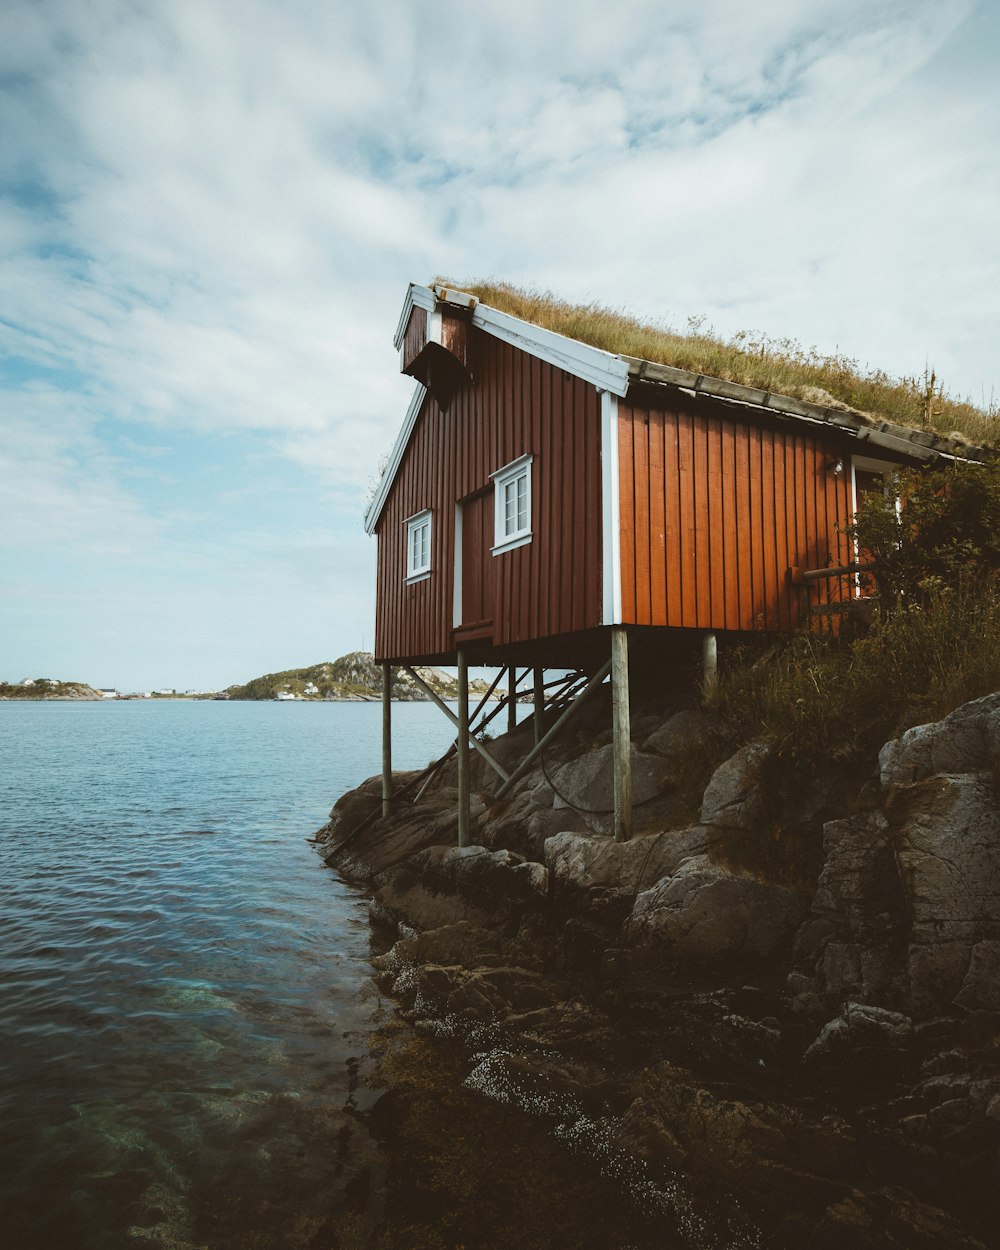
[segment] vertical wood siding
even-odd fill
[[[410,369],[418,355],[423,351],[427,343],[428,316],[426,310],[415,306],[411,310],[403,340],[401,359],[401,367],[404,372]]]
[[[622,609],[625,623],[719,630],[788,630],[807,624],[809,608],[852,594],[850,578],[812,583],[808,605],[786,576],[789,568],[813,569],[848,563],[852,557],[849,539],[838,529],[850,522],[850,486],[847,474],[834,475],[826,465],[839,454],[836,439],[823,432],[757,418],[745,420],[721,407],[680,403],[665,407],[652,398],[619,402]]]
[[[601,623],[602,559],[600,455],[600,399],[594,387],[470,327],[469,340],[475,336],[476,382],[460,388],[444,413],[428,394],[378,525],[376,655],[379,660],[446,658],[453,652],[454,575],[455,565],[454,520],[456,503],[490,486],[490,474],[526,453],[532,452],[532,542],[484,560],[493,607],[492,643],[497,646],[591,628]],[[432,510],[432,571],[429,579],[406,586],[405,519],[426,508]],[[492,508],[486,522],[492,536]]]
[[[470,365],[469,354],[469,337],[470,325],[469,320],[466,316],[445,310],[441,313],[441,345],[460,361],[468,369]]]

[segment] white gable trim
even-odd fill
[[[601,474],[602,496],[602,579],[603,595],[602,624],[607,625],[622,624],[620,525],[620,496],[618,422],[618,397],[605,391],[601,396]]]
[[[419,307],[430,313],[434,312],[437,303],[435,295],[431,289],[411,283],[408,288],[394,338],[394,343],[397,349],[401,348],[410,316],[414,307]]]
[[[617,396],[624,396],[628,388],[629,372],[627,363],[618,356],[519,319],[480,303],[473,309],[472,324],[495,337]]]
[[[374,497],[365,515],[364,527],[369,536],[373,533],[390,491],[427,392],[423,384],[418,384],[413,395],[404,421],[390,455],[386,468]]]

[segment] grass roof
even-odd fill
[[[690,318],[688,333],[679,333],[666,326],[643,322],[624,311],[595,303],[573,304],[549,293],[524,289],[498,281],[452,282],[449,278],[435,280],[474,295],[483,303],[524,320],[618,355],[635,357],[831,407],[845,407],[884,421],[958,437],[979,445],[995,445],[1000,435],[998,406],[981,407],[945,394],[932,372],[925,378],[896,378],[841,354],[825,355],[790,338],[773,339],[761,333],[742,331],[725,340],[699,318]]]

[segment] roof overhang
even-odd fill
[[[884,449],[909,459],[925,463],[941,460],[979,462],[987,460],[991,453],[986,449],[925,430],[919,430],[876,419],[853,409],[829,407],[673,367],[625,356],[631,381],[668,387],[695,395],[709,396],[805,422],[833,427],[852,438]]]
[[[371,535],[374,531],[403,458],[404,453],[417,420],[427,390],[422,384],[418,384],[411,398],[407,413],[391,452],[384,472],[365,516],[364,526],[367,534]]]

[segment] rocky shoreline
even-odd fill
[[[344,877],[372,888],[371,920],[383,946],[375,974],[413,1033],[451,1051],[454,1081],[541,1123],[629,1191],[642,1218],[683,1246],[795,1247],[804,1250],[982,1250],[995,1242],[1000,1153],[1000,693],[965,705],[937,724],[915,728],[882,748],[877,775],[848,777],[835,763],[807,778],[787,775],[773,746],[759,741],[729,752],[719,725],[698,709],[638,715],[632,750],[640,831],[625,845],[608,839],[607,711],[595,706],[500,805],[491,775],[475,773],[475,846],[456,848],[454,772],[442,768],[418,805],[363,825],[380,798],[375,777],[340,799],[318,838],[323,859]],[[693,820],[684,776],[719,754]],[[491,744],[502,763],[526,752],[529,727]],[[646,1245],[641,1219],[628,1244]]]

